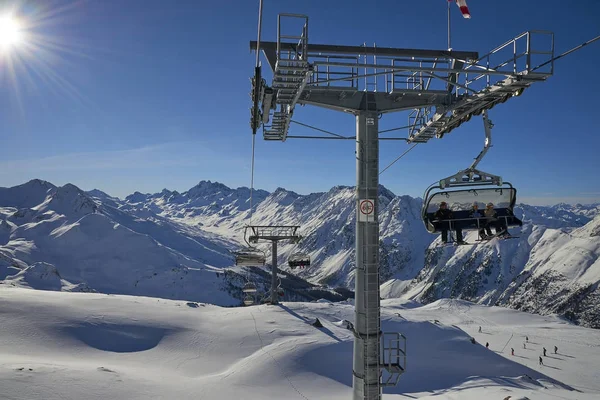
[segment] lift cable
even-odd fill
[[[389,129],[383,130],[378,131],[379,135],[380,134],[388,132],[400,130],[404,129],[408,129],[413,127],[413,125],[406,125],[408,126],[404,126],[396,128]]]
[[[310,125],[296,121],[292,120],[290,122],[309,128],[318,131],[334,136],[341,139],[351,139],[354,137],[349,137],[341,135]]]
[[[544,66],[569,54],[582,48],[587,45],[592,43],[598,40],[600,40],[600,35],[594,38],[587,41],[563,53],[558,56],[551,59],[539,65],[531,70],[532,72]]]
[[[418,143],[416,143],[398,157],[391,163],[382,170],[380,171],[379,175],[380,175],[392,166],[404,156],[414,148],[415,148]]]
[[[355,140],[357,136],[345,136],[338,134],[310,125],[296,121],[292,120],[290,122],[312,129],[332,135],[334,137],[324,136],[318,136],[296,135],[287,135],[286,138],[301,139],[319,139],[342,140]],[[379,134],[387,132],[410,128],[412,125],[408,126],[380,131],[378,132]],[[380,136],[379,140],[401,140],[408,141],[408,138],[403,138],[387,137],[381,138]]]
[[[295,135],[287,135],[286,138],[288,139],[292,138],[293,139],[315,139],[336,140],[355,140],[356,138],[355,136],[349,137],[339,137],[319,136],[315,136]]]
[[[251,167],[251,175],[250,196],[250,213],[249,218],[250,220],[250,224],[252,224],[253,206],[253,194],[254,176],[255,154],[255,147],[256,135],[252,135],[252,146]]]
[[[255,154],[256,130],[256,126],[253,126],[252,144],[251,169],[250,202],[250,211],[249,216],[250,224],[252,224],[253,208],[253,196],[254,176]],[[260,66],[260,49],[261,37],[262,15],[262,10],[263,0],[259,0],[257,43],[256,54],[255,70],[259,72]],[[253,107],[254,120],[255,120],[254,124],[256,124],[258,106],[257,96],[255,96]],[[261,78],[259,73],[255,78],[255,90],[258,94],[260,91],[260,87],[261,83],[258,78]]]

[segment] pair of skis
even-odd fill
[[[476,242],[487,242],[492,240],[496,238],[503,240],[518,238],[518,236],[512,236],[507,230],[503,230],[490,236],[486,235],[485,237],[480,237]],[[443,243],[438,244],[438,247],[458,246],[465,245],[475,245],[479,243],[470,243],[462,241],[461,243],[454,241],[451,242]]]

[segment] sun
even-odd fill
[[[10,15],[0,15],[0,50],[7,50],[17,45],[21,42],[22,36],[22,29],[19,21]]]
[[[72,69],[77,58],[88,61],[92,50],[85,41],[69,33],[74,32],[73,26],[82,26],[88,13],[87,0],[52,1],[48,0],[29,2],[18,0],[0,0],[0,100],[9,99],[9,103],[15,105],[15,112],[25,116],[25,108],[32,96],[42,96],[45,105],[48,101],[48,93],[68,97],[79,103],[87,101],[76,85],[71,81],[70,76],[62,71],[63,65]]]

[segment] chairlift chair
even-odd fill
[[[247,293],[256,293],[257,291],[256,285],[255,284],[251,282],[246,282],[248,283],[245,283],[242,289],[242,292]]]
[[[422,218],[426,228],[430,233],[439,233],[443,230],[454,230],[458,228],[465,230],[481,230],[489,222],[484,215],[486,204],[492,203],[499,219],[494,222],[498,230],[500,225],[506,228],[522,226],[522,222],[514,214],[514,206],[516,202],[516,189],[508,182],[503,182],[502,177],[476,169],[476,167],[491,146],[491,129],[493,125],[484,110],[483,117],[486,138],[484,148],[469,167],[439,181],[427,188],[424,195],[424,200],[421,212]],[[450,220],[436,221],[434,217],[435,212],[439,209],[442,202],[447,203],[448,209],[452,211],[454,218]],[[469,216],[474,203],[478,204],[481,215],[478,219]]]
[[[522,221],[515,216],[513,211],[516,200],[516,190],[509,182],[505,182],[499,187],[484,187],[473,185],[462,185],[463,189],[456,185],[450,190],[446,188],[441,190],[439,186],[430,187],[426,192],[422,210],[422,218],[426,228],[431,233],[439,233],[443,230],[453,230],[460,227],[463,231],[480,230],[486,226],[487,219],[484,215],[484,210],[487,203],[494,203],[494,209],[497,213],[499,223],[506,228],[522,226]],[[440,202],[446,202],[453,215],[454,219],[440,221],[434,219],[434,214],[440,207]],[[481,217],[475,218],[470,216],[473,203],[479,204]]]
[[[234,252],[235,256],[235,266],[264,266],[266,263],[266,257],[263,252],[255,248],[249,248],[236,252]]]
[[[305,267],[310,266],[310,255],[306,253],[298,252],[296,252],[291,255],[288,260],[288,264],[290,268],[294,269],[297,267]]]
[[[248,246],[246,248],[236,252],[234,252],[235,258],[235,266],[264,266],[266,263],[266,256],[264,252],[254,247],[249,243],[247,238],[248,226],[246,226],[244,230],[244,240]]]
[[[244,297],[243,303],[245,304],[243,305],[249,306],[254,304],[254,299],[252,295],[248,294]]]

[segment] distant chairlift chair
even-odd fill
[[[256,293],[257,291],[256,285],[255,284],[251,282],[246,282],[248,283],[245,283],[242,289],[242,292],[247,293]]]
[[[298,267],[303,268],[309,266],[310,266],[310,258],[309,254],[300,252],[296,252],[291,255],[288,260],[288,264],[291,269],[294,269]]]
[[[266,257],[264,253],[259,250],[255,248],[249,247],[249,248],[236,252],[234,252],[235,256],[235,266],[264,266],[266,263]]]
[[[243,303],[247,306],[253,305],[255,302],[253,296],[251,294],[247,294],[244,298]]]

